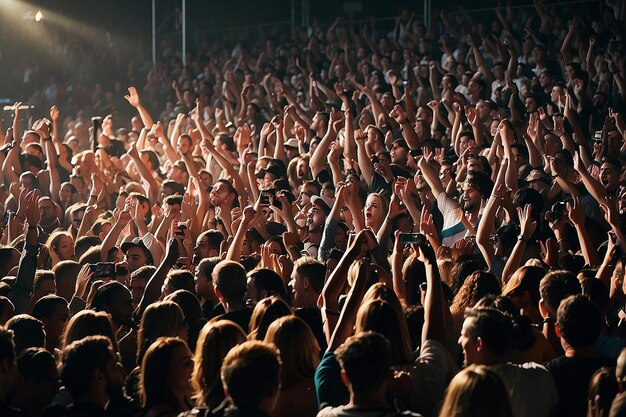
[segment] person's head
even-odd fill
[[[341,368],[341,376],[344,383],[349,388],[351,395],[374,393],[386,386],[386,382],[390,375],[391,359],[389,341],[381,334],[371,331],[357,333],[349,338],[334,352]]]
[[[173,301],[181,308],[183,315],[188,327],[190,328],[202,318],[202,309],[199,301],[195,294],[187,290],[179,289],[165,297],[165,301]]]
[[[387,214],[389,203],[388,199],[383,194],[377,193],[370,193],[367,198],[364,206],[365,224],[366,227],[370,227],[374,230],[378,230],[384,221]]]
[[[26,405],[29,409],[41,411],[52,402],[53,397],[57,394],[59,386],[59,377],[54,356],[49,352],[43,348],[32,347],[25,350],[17,356],[17,370],[18,372],[16,382],[16,406],[23,409]]]
[[[604,415],[616,416],[613,413],[609,414],[613,400],[620,390],[616,376],[615,368],[602,367],[593,374],[589,383],[588,397],[588,401],[590,401],[598,406],[596,409]]]
[[[246,336],[242,328],[234,322],[227,320],[206,323],[200,332],[195,351],[194,360],[194,370],[192,378],[192,383],[196,393],[196,400],[199,406],[210,406],[221,403],[224,397],[224,392],[221,381],[220,372],[222,361],[232,348],[246,341]]]
[[[166,296],[176,291],[181,289],[186,290],[193,293],[195,292],[195,284],[194,275],[189,271],[181,269],[174,269],[169,271],[167,275],[164,283],[162,289],[162,293]]]
[[[54,264],[60,261],[67,260],[75,260],[75,255],[74,240],[69,232],[59,231],[51,234],[48,239],[46,245],[48,248]]]
[[[64,349],[60,367],[60,378],[63,384],[75,401],[82,401],[99,405],[104,408],[114,395],[121,391],[123,385],[124,373],[117,361],[117,356],[114,351],[110,340],[103,336],[89,336],[71,344]]]
[[[172,301],[160,301],[149,305],[141,318],[137,339],[137,353],[138,363],[140,363],[149,346],[161,337],[179,337],[185,341],[187,337],[187,326],[185,321],[183,312],[179,305]]]
[[[37,270],[34,277],[33,284],[33,294],[32,298],[34,302],[38,301],[41,297],[52,294],[56,294],[56,286],[55,277],[54,273],[49,270]]]
[[[311,257],[302,257],[295,262],[289,285],[291,291],[292,301],[292,306],[299,308],[302,307],[316,306],[319,295],[321,293],[326,275],[326,266],[321,262]]]
[[[500,282],[498,278],[491,273],[483,271],[475,271],[465,279],[461,287],[455,296],[450,309],[453,315],[462,316],[467,308],[473,307],[480,299],[489,294],[500,295]]]
[[[281,353],[282,364],[281,379],[282,389],[288,389],[299,382],[313,377],[320,358],[320,348],[316,339],[312,331],[307,323],[294,315],[287,315],[276,320],[269,327],[265,336],[264,341],[275,345]]]
[[[280,317],[286,316],[291,314],[291,310],[288,304],[284,300],[277,296],[269,296],[258,302],[254,308],[250,319],[249,332],[249,340],[263,340],[270,324]]]
[[[227,303],[232,304],[244,303],[243,297],[246,291],[246,271],[240,263],[226,260],[221,262],[216,265],[212,273],[212,279],[216,295]]]
[[[58,263],[53,267],[52,272],[53,270],[56,289],[56,294],[70,301],[75,291],[76,278],[80,270],[80,264],[73,260],[66,260]]]
[[[14,267],[18,266],[21,256],[20,252],[16,248],[10,247],[4,247],[0,249],[0,276],[4,277],[5,276],[9,275],[9,273]]]
[[[603,185],[607,192],[613,193],[617,190],[620,185],[620,178],[622,170],[621,164],[618,160],[611,158],[604,158],[604,159],[600,168],[600,181],[602,185]]]
[[[550,271],[540,282],[539,289],[541,298],[539,303],[539,307],[541,314],[544,318],[549,318],[556,319],[557,311],[562,300],[571,295],[581,294],[581,288],[580,283],[574,274],[570,272],[557,270],[558,271]]]
[[[502,295],[509,297],[518,309],[525,308],[538,308],[540,298],[539,288],[541,280],[546,274],[546,270],[540,267],[534,266],[522,266],[516,270],[502,290]]]
[[[468,417],[478,416],[485,417],[512,417],[513,414],[507,390],[502,380],[495,371],[484,365],[471,365],[460,372],[454,377],[447,388],[440,415],[445,416]]]
[[[248,273],[247,278],[247,283],[246,302],[252,305],[269,296],[275,295],[288,302],[289,301],[282,278],[277,273],[270,269],[258,268]]]
[[[246,411],[262,410],[270,414],[274,408],[278,399],[281,384],[280,379],[281,360],[279,350],[273,345],[259,341],[248,341],[233,347],[224,359],[221,370],[221,378],[224,390],[238,409]],[[252,385],[250,381],[256,381]]]
[[[96,311],[104,311],[110,315],[115,328],[124,325],[132,325],[133,320],[132,317],[133,310],[131,293],[125,286],[117,281],[112,281],[99,287],[89,307]]]
[[[41,224],[45,225],[49,225],[54,222],[57,218],[57,213],[56,206],[53,200],[49,197],[41,197],[38,202],[38,206],[40,213],[40,220]]]
[[[407,326],[403,316],[393,307],[391,303],[383,299],[377,297],[373,297],[368,301],[364,301],[357,313],[355,328],[356,332],[372,331],[382,334],[390,343],[389,353],[392,365],[400,365],[408,363],[411,349],[411,342]]]
[[[10,330],[0,326],[0,400],[4,401],[6,396],[12,389],[17,373],[15,348],[13,340],[13,332]]]
[[[461,199],[461,206],[464,211],[474,211],[480,208],[482,200],[487,198],[491,194],[493,187],[493,183],[487,174],[480,172],[471,172],[467,177],[463,185],[463,193]]]
[[[7,321],[6,326],[7,329],[13,331],[13,340],[15,344],[15,350],[17,356],[25,349],[33,347],[45,347],[46,337],[43,323],[38,319],[26,314],[18,314]]]
[[[196,245],[194,249],[194,263],[196,264],[206,258],[219,256],[220,252],[220,247],[224,237],[222,233],[216,230],[207,230],[199,235],[196,241]]]
[[[140,393],[142,407],[147,410],[158,405],[163,405],[172,409],[177,413],[189,408],[191,393],[192,393],[191,380],[194,365],[192,353],[182,339],[173,337],[161,337],[149,346],[143,358],[141,366]]]
[[[15,307],[9,298],[3,295],[0,295],[0,326],[4,326],[7,322],[10,319],[14,316],[15,312]]]
[[[210,203],[215,207],[219,207],[229,213],[231,209],[237,202],[238,195],[237,192],[231,183],[223,179],[221,179],[216,181],[210,193]]]
[[[596,305],[587,297],[579,294],[567,297],[561,303],[557,311],[556,333],[561,339],[561,343],[567,354],[568,348],[573,348],[573,349],[593,346],[596,342],[599,336],[602,325],[602,316],[600,311]]]
[[[115,351],[117,348],[117,342],[112,329],[111,320],[108,314],[104,312],[98,312],[91,310],[82,310],[72,317],[67,324],[63,337],[61,348],[65,347],[76,341],[80,340],[88,336],[104,336],[109,338]]]
[[[196,294],[202,298],[208,298],[215,295],[212,280],[212,273],[215,267],[222,260],[218,257],[203,258],[198,264],[195,270],[195,274]]]
[[[153,265],[154,263],[152,255],[150,251],[141,238],[136,238],[131,241],[125,242],[121,245],[122,252],[125,254],[125,261],[127,262],[130,272],[133,272],[142,266],[147,265]]]
[[[32,310],[32,315],[43,323],[46,334],[46,344],[48,348],[57,347],[69,316],[69,310],[67,301],[63,298],[56,295],[46,295],[36,302]]]
[[[144,293],[147,283],[152,276],[156,272],[157,268],[153,266],[149,265],[145,265],[136,270],[131,273],[130,278],[130,282],[131,296],[133,308],[136,308],[139,304]]]
[[[509,352],[512,345],[512,323],[510,318],[500,311],[492,308],[476,308],[466,310],[465,314],[465,318],[459,339],[459,344],[464,352],[465,365],[476,364],[494,364],[501,363]]]

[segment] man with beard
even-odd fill
[[[210,203],[215,209],[217,218],[217,212],[219,207],[219,216],[221,221],[223,221],[226,227],[230,228],[231,220],[231,211],[238,200],[238,193],[231,183],[224,179],[219,179],[214,185],[210,193]]]
[[[54,405],[43,411],[42,416],[48,417],[59,416],[79,417],[86,416],[132,416],[134,412],[127,405],[122,393],[124,378],[124,372],[117,360],[117,356],[109,339],[103,336],[89,336],[67,346],[64,350],[60,368],[60,379],[72,397],[73,403],[66,407],[59,405]]]
[[[39,224],[40,228],[43,232],[39,239],[45,240],[55,229],[61,226],[57,214],[57,206],[50,197],[41,197],[38,202],[38,206],[40,211],[41,219]]]
[[[312,257],[317,258],[319,246],[320,245],[327,216],[328,216],[334,203],[333,199],[323,196],[314,196],[310,199],[312,204],[307,213],[306,227],[308,232],[308,236],[305,240],[305,249]]]
[[[493,187],[493,183],[487,174],[470,171],[462,187],[462,192],[460,203],[447,195],[437,172],[425,157],[419,161],[418,166],[421,170],[425,179],[437,200],[437,206],[443,216],[443,228],[441,232],[442,244],[452,247],[455,242],[463,238],[467,232],[467,226],[471,225],[476,230],[478,224],[480,211],[483,203],[490,195]]]

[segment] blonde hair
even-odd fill
[[[184,326],[184,316],[182,310],[179,305],[171,301],[160,301],[149,305],[142,316],[137,338],[137,362],[141,363],[144,355],[149,346],[160,337],[177,337],[182,326]]]
[[[220,321],[206,323],[200,332],[195,351],[194,360],[194,369],[192,377],[192,385],[197,394],[194,398],[199,406],[215,407],[225,398],[221,382],[220,371],[223,360],[232,348],[246,341],[245,331],[237,324],[229,320],[220,320]],[[210,400],[214,395],[215,401]]]
[[[265,336],[264,342],[271,343],[277,347],[281,353],[282,364],[281,373],[281,381],[283,389],[288,389],[302,381],[313,377],[320,360],[320,348],[316,339],[308,324],[298,317],[293,315],[281,317],[270,325]]]
[[[406,320],[403,315],[399,317],[397,309],[392,306],[392,303],[382,299],[373,299],[363,303],[357,313],[355,330],[355,334],[364,331],[374,331],[382,334],[390,343],[392,365],[403,365],[409,362],[411,350],[411,340],[408,331]]]
[[[107,337],[111,342],[115,351],[118,351],[117,343],[113,333],[110,316],[105,312],[99,312],[92,310],[82,310],[72,317],[69,321],[65,329],[62,339],[62,350],[71,343],[82,339],[89,336],[95,336],[99,335]]]
[[[509,399],[508,393],[502,380],[496,373],[484,365],[470,365],[455,376],[449,384],[439,416],[444,417],[514,417]]]
[[[450,286],[452,285],[452,281],[453,271],[455,263],[452,259],[445,258],[441,259],[437,259],[437,263],[442,282]]]

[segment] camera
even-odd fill
[[[399,235],[399,239],[400,243],[409,244],[416,244],[420,245],[426,242],[426,236],[420,233],[400,233]]]
[[[556,202],[545,215],[545,219],[550,222],[554,222],[558,221],[562,218],[566,211],[566,203],[564,202]]]
[[[260,198],[260,204],[263,205],[270,205],[270,196],[274,196],[275,198],[276,193],[276,189],[267,189],[269,190],[265,190],[261,191]]]
[[[90,272],[94,272],[94,279],[104,278],[108,278],[115,279],[116,276],[122,276],[128,274],[128,269],[122,266],[118,266],[116,269],[116,264],[112,262],[99,262],[95,264],[90,264],[89,268]]]

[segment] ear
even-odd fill
[[[539,310],[541,315],[543,319],[545,319],[549,317],[549,314],[545,305],[543,298],[541,298],[539,302]]]
[[[477,347],[476,348],[477,352],[482,352],[484,348],[485,347],[483,342],[482,337],[478,336],[476,340]]]
[[[270,295],[268,293],[266,290],[262,290],[259,295],[261,296],[257,298],[260,300],[266,298]]]
[[[350,382],[346,373],[346,372],[342,369],[340,373],[341,379],[343,383],[346,387],[348,387],[350,386]]]
[[[561,338],[562,336],[559,325],[558,323],[555,323],[555,332],[557,336],[557,337]]]
[[[213,285],[213,288],[215,293],[218,298],[218,299],[222,300],[223,298],[222,294],[221,293],[218,289],[217,286]]]
[[[304,276],[306,277],[303,277],[303,286],[306,290],[310,285],[310,282],[308,278],[308,277]]]

